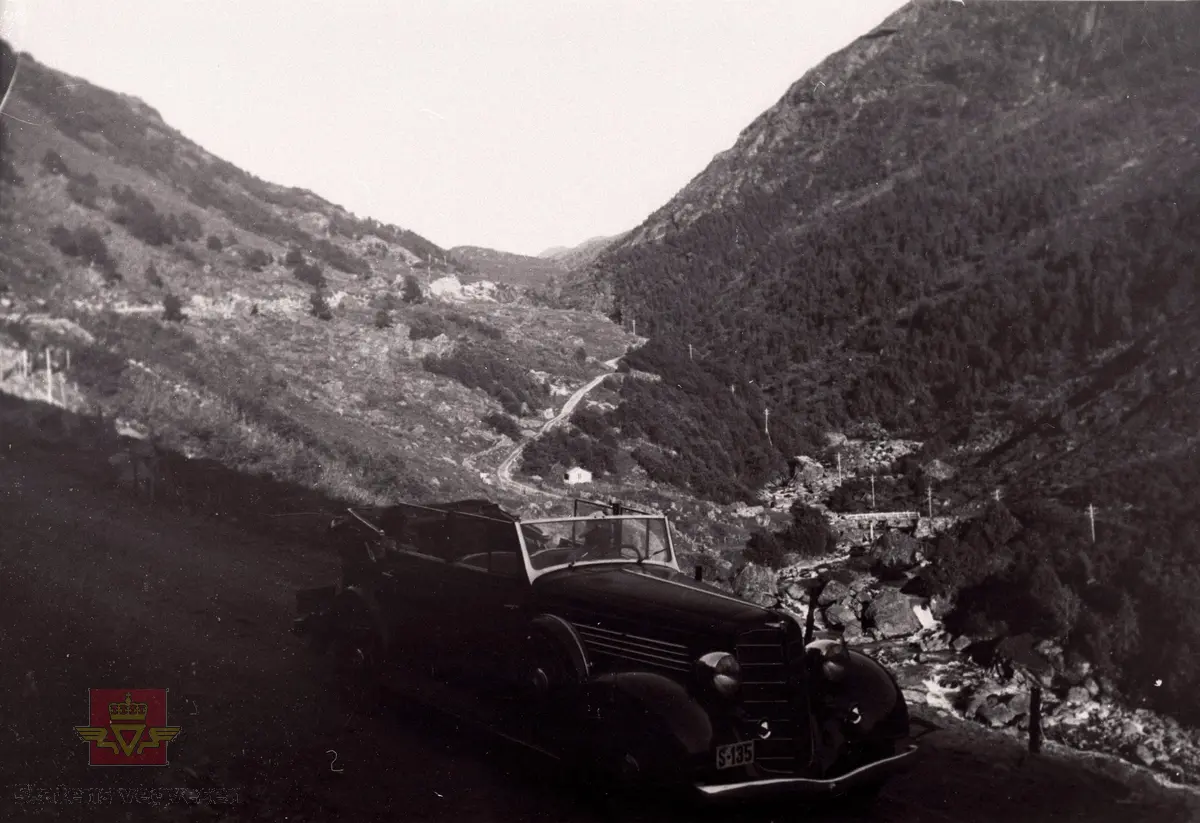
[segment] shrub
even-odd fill
[[[575,350],[574,355],[575,361],[581,365],[586,364],[588,357],[585,347],[580,346]]]
[[[204,235],[204,231],[203,226],[198,217],[194,214],[190,212],[185,212],[176,218],[173,214],[172,216],[175,220],[175,235],[187,241],[199,241]]]
[[[248,268],[259,273],[273,262],[272,258],[268,253],[261,249],[257,248],[253,248],[246,251],[244,255],[244,260]]]
[[[314,290],[310,296],[310,313],[319,319],[327,321],[331,320],[333,316],[332,311],[323,293],[319,290]]]
[[[181,322],[185,319],[185,315],[182,311],[182,303],[180,299],[173,294],[168,293],[163,298],[164,320],[171,322]]]
[[[305,257],[302,251],[295,247],[291,247],[284,258],[284,265],[289,268],[293,269],[306,263]]]
[[[210,234],[207,239],[206,243],[207,249],[217,252],[222,251],[223,247],[222,241],[215,235]]]
[[[777,569],[782,567],[785,554],[795,553],[803,557],[818,557],[828,554],[834,549],[836,541],[824,512],[797,500],[791,507],[792,522],[783,530],[773,533],[761,529],[752,534],[745,552],[746,559],[755,563]]]
[[[293,273],[298,280],[319,290],[323,289],[327,286],[327,282],[322,271],[319,266],[309,263],[303,263],[293,268]]]
[[[89,209],[94,210],[98,208],[97,198],[101,192],[94,181],[89,185],[86,178],[96,181],[94,175],[89,174],[82,178],[73,178],[68,181],[66,189],[68,195],[75,203]]]
[[[48,148],[42,159],[42,164],[45,170],[52,175],[65,176],[70,176],[71,172],[65,161],[58,152]]]
[[[522,436],[522,431],[517,421],[508,415],[498,412],[491,412],[483,418],[483,422],[499,433],[506,436],[515,441],[519,441]]]
[[[162,279],[153,263],[148,263],[144,273],[144,276],[148,283],[155,287],[162,287],[164,284]]]
[[[384,330],[392,327],[392,320],[387,310],[379,309],[376,313],[374,319],[374,325],[376,329]]]
[[[424,298],[420,285],[415,276],[411,274],[405,275],[401,298],[405,303],[412,304],[422,303]]]
[[[410,340],[431,339],[447,332],[447,328],[442,318],[435,315],[421,314],[413,318],[410,326],[409,335]]]

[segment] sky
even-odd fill
[[[480,245],[528,255],[633,228],[690,181],[760,113],[774,104],[805,71],[871,29],[903,4],[896,0],[334,0],[0,0],[19,47],[47,65],[148,102],[170,124],[209,151],[268,181],[307,188],[356,214],[411,229],[442,246]]]

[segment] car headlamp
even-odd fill
[[[711,652],[702,656],[699,661],[699,665],[704,674],[711,678],[712,687],[722,696],[731,697],[736,694],[741,684],[741,673],[740,666],[737,660],[732,654],[725,652]]]

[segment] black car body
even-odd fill
[[[738,798],[764,795],[869,793],[913,759],[907,706],[892,676],[875,661],[832,640],[813,640],[791,614],[745,601],[680,571],[666,517],[577,501],[575,517],[522,521],[486,501],[462,501],[430,506],[398,505],[371,515],[353,510],[335,532],[344,567],[341,583],[299,593],[296,631],[348,664],[583,768],[584,772],[630,783],[652,781],[686,787],[703,799]]]

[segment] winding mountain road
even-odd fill
[[[512,479],[513,468],[526,447],[540,437],[565,423],[585,396],[616,370],[619,358],[614,358],[603,363],[609,370],[596,376],[578,389],[569,397],[558,414],[541,426],[535,435],[523,441],[501,462],[496,472],[497,485],[506,490],[525,494],[564,498],[568,495],[543,490]]]

